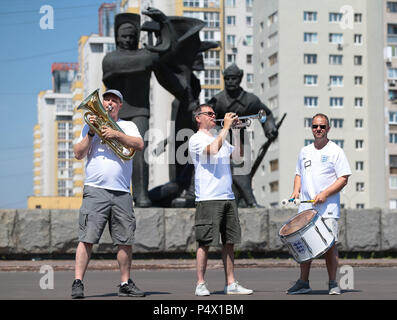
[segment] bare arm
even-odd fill
[[[301,182],[301,177],[298,175],[296,175],[294,179],[293,192],[291,195],[291,198],[294,199],[298,199],[300,198]]]
[[[90,134],[85,134],[87,135],[78,143],[74,145],[73,149],[75,157],[77,160],[81,160],[85,157],[86,157],[91,146],[92,140],[93,140],[93,136],[88,135]]]
[[[218,153],[224,142],[227,136],[228,132],[231,127],[233,123],[237,118],[237,115],[234,113],[226,113],[225,115],[224,122],[224,126],[220,131],[218,135],[215,140],[204,149],[204,154],[214,155]]]
[[[231,158],[236,162],[241,163],[243,160],[243,156],[241,153],[242,149],[241,147],[240,134],[240,130],[238,129],[232,129],[232,141],[234,141],[234,149],[231,155]]]

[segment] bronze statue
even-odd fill
[[[149,97],[151,71],[154,73],[159,83],[176,98],[173,104],[171,120],[176,121],[176,130],[192,126],[190,113],[198,103],[198,96],[201,90],[199,81],[192,72],[200,56],[200,52],[218,45],[200,41],[199,32],[205,24],[202,20],[184,17],[170,17],[163,14],[159,9],[149,8],[142,13],[153,19],[140,27],[140,14],[122,13],[115,16],[115,30],[116,50],[107,54],[102,61],[104,86],[119,90],[124,95],[124,106],[120,113],[120,118],[132,121],[136,124],[143,138],[149,127],[150,106]],[[192,168],[184,166],[170,165],[171,181],[176,182],[177,190],[168,188],[157,188],[149,197],[148,186],[148,165],[143,158],[147,147],[147,141],[145,141],[145,150],[135,154],[132,178],[132,182],[135,205],[139,207],[147,207],[153,204],[161,206],[164,202],[169,202],[180,194],[186,187],[186,182],[190,179]],[[141,30],[149,32],[149,43],[144,48],[138,49],[139,34]],[[156,36],[156,45],[152,43],[152,33]]]
[[[225,90],[221,91],[209,100],[208,104],[212,105],[214,110],[219,118],[223,118],[226,112],[235,112],[239,117],[244,116],[258,114],[260,110],[264,110],[266,114],[266,121],[262,125],[265,135],[270,143],[276,139],[278,135],[278,130],[271,110],[255,95],[244,90],[240,85],[243,75],[243,70],[239,69],[236,64],[233,64],[225,69],[223,73],[225,86]],[[235,174],[237,167],[233,167],[233,185],[236,197],[239,201],[239,206],[255,207],[259,206],[253,194],[251,182],[252,182],[252,175],[247,172],[247,174]],[[240,130],[240,143],[244,144],[244,140],[246,139],[245,130]],[[244,200],[244,205],[241,200]]]

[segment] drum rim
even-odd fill
[[[303,226],[299,229],[292,233],[287,235],[281,235],[280,233],[284,226],[285,226],[296,217],[304,211],[301,212],[297,214],[289,220],[280,228],[279,233],[279,237],[284,239],[285,238],[291,237],[307,229],[308,228],[317,221],[318,218],[321,218],[317,210],[313,209],[309,209],[307,210],[312,210],[316,212],[316,213],[312,219],[311,218],[310,222]]]

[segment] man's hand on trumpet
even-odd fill
[[[239,122],[238,117],[236,113],[230,112],[228,113],[226,113],[223,121],[223,125],[225,129],[229,130],[235,124]]]

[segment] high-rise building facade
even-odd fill
[[[74,78],[78,68],[77,63],[54,63],[51,68],[52,74],[53,86],[52,90],[41,91],[38,96],[37,108],[38,122],[34,128],[34,197],[30,197],[29,201],[32,205],[40,207],[40,204],[34,204],[34,198],[41,197],[67,197],[73,195],[73,161],[74,157],[73,152],[73,126],[72,121],[73,111],[72,96],[70,92],[71,83]]]
[[[348,158],[353,173],[341,196],[342,205],[347,208],[364,208],[385,207],[385,159],[384,98],[383,71],[383,1],[361,0],[340,0],[330,1],[308,0],[302,1],[270,0],[254,2],[255,38],[254,53],[255,75],[254,90],[267,104],[278,118],[287,113],[277,141],[264,160],[263,188],[266,196],[261,202],[276,207],[281,200],[291,195],[297,157],[300,149],[313,141],[311,129],[311,119],[313,115],[320,112],[329,115],[331,128],[329,138],[343,148]]]
[[[386,174],[386,189],[387,207],[393,209],[397,209],[397,1],[389,1],[383,0],[384,19],[383,23],[384,33],[383,42],[384,40],[384,86],[386,93],[384,97],[385,115],[385,131],[386,147],[385,152]]]

